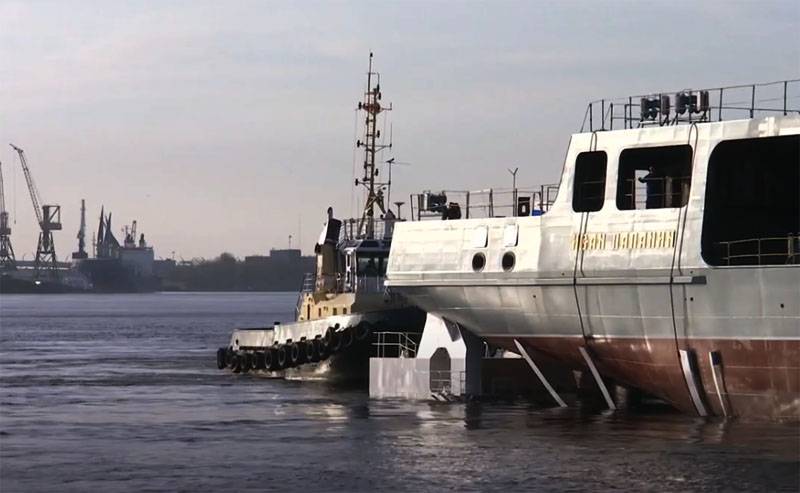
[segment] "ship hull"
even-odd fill
[[[154,292],[160,290],[160,280],[154,276],[143,276],[137,275],[124,265],[119,259],[111,258],[107,259],[87,259],[79,261],[77,269],[91,281],[95,293],[123,293]]]
[[[502,280],[436,280],[433,274],[411,286],[396,288],[424,310],[457,323],[491,343],[517,353],[515,339],[537,353],[551,357],[570,369],[586,370],[586,362],[579,348],[587,349],[602,376],[659,397],[685,412],[717,415],[765,417],[771,419],[800,419],[800,316],[795,312],[800,294],[800,269],[790,266],[785,268],[708,270],[680,285],[641,278],[636,282],[583,285],[542,285],[542,280],[518,279],[515,285],[503,285]],[[692,400],[691,384],[696,386],[700,404]],[[715,384],[711,352],[717,360],[717,380]],[[681,360],[682,351],[692,359],[691,364]]]
[[[84,292],[87,290],[77,288],[58,281],[41,280],[37,282],[30,278],[21,278],[5,274],[0,276],[0,293],[5,294],[48,294],[79,293]]]
[[[755,416],[773,419],[797,419],[800,415],[800,369],[797,364],[800,353],[800,340],[729,339],[688,339],[684,346],[692,351],[696,358],[701,398],[709,413],[718,416]],[[556,359],[573,369],[585,369],[585,363],[578,348],[587,347],[600,374],[618,384],[643,390],[666,401],[686,413],[697,413],[681,366],[678,347],[673,339],[665,339],[624,337],[589,340],[579,337],[533,337],[515,338],[527,347]],[[714,380],[711,356],[712,351],[723,355],[724,386],[718,393]],[[515,351],[514,338],[489,337],[486,342]]]

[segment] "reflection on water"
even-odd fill
[[[158,294],[154,295],[2,297],[0,309],[0,491],[60,491],[266,490],[326,490],[369,491],[380,488],[396,491],[456,490],[597,491],[625,489],[647,491],[799,491],[800,438],[797,424],[761,423],[698,419],[657,410],[635,414],[590,412],[582,409],[542,408],[526,402],[449,404],[369,400],[364,392],[334,388],[322,382],[281,381],[216,371],[214,349],[226,341],[232,326],[249,326],[291,318],[295,294]]]

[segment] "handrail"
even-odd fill
[[[389,331],[375,332],[375,337],[377,341],[372,343],[376,350],[377,357],[381,358],[388,357],[397,357],[412,358],[416,357],[418,346],[412,336],[421,336],[420,333]],[[396,351],[386,351],[390,348],[394,348]],[[396,356],[388,356],[391,354],[396,354]]]
[[[661,176],[648,178],[647,180],[658,184],[656,189],[662,192],[647,193],[647,185],[638,178],[630,178],[621,180],[623,184],[617,195],[623,199],[623,203],[627,204],[626,210],[642,208],[637,206],[647,205],[649,199],[651,206],[643,208],[655,208],[677,207],[686,204],[684,198],[688,199],[688,188],[684,189],[683,185],[691,186],[691,176]]]
[[[297,297],[295,311],[295,319],[298,319],[300,314],[302,304],[305,293],[306,294],[314,292],[316,281],[316,274],[312,272],[309,272],[304,274],[302,285]]]
[[[314,292],[316,278],[316,274],[312,272],[308,272],[304,274],[301,290],[301,294],[302,293]]]
[[[447,395],[456,395],[461,396],[466,394],[466,371],[462,370],[432,370],[424,371],[419,372],[429,374],[429,379],[431,391]],[[458,380],[457,389],[453,384],[453,374],[457,375]]]
[[[623,129],[630,129],[648,126],[658,126],[725,121],[734,118],[753,118],[758,114],[781,114],[800,113],[800,107],[792,101],[800,99],[800,79],[789,79],[778,81],[695,90],[687,89],[630,96],[622,98],[602,99],[589,102],[579,132],[614,130],[614,122],[622,122]]]
[[[377,293],[385,291],[385,276],[379,276],[357,275],[354,291],[364,293]]]
[[[394,224],[403,220],[395,218],[389,217],[382,218],[375,217],[373,218],[365,218],[363,227],[363,231],[359,231],[359,224],[362,219],[351,218],[342,220],[342,225],[339,236],[339,242],[369,239],[382,240],[390,240],[392,236]]]
[[[787,265],[800,264],[800,234],[790,234],[783,237],[772,237],[752,238],[717,242],[714,244],[723,247],[725,252],[721,259],[725,265]],[[737,252],[737,246],[741,251]]]
[[[546,212],[553,206],[558,190],[558,184],[545,184],[537,187],[505,189],[501,188],[491,188],[479,190],[444,190],[433,192],[429,190],[410,196],[411,220],[455,218],[449,213],[456,209],[456,217],[473,218],[512,217],[522,215],[538,215]],[[520,208],[527,208],[528,213],[520,214]]]

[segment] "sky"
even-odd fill
[[[54,234],[60,259],[75,251],[81,199],[86,199],[90,240],[101,205],[112,212],[115,232],[135,219],[159,258],[212,258],[226,251],[240,257],[290,245],[310,254],[329,205],[338,217],[355,216],[361,191],[353,188],[356,132],[355,107],[364,89],[369,51],[375,53],[375,69],[381,73],[383,101],[394,105],[389,117],[394,147],[382,156],[410,164],[393,168],[393,201],[427,189],[473,190],[512,185],[508,168],[518,167],[519,187],[557,182],[570,134],[578,132],[588,100],[662,91],[779,80],[800,77],[800,2],[454,2],[96,1],[0,1],[0,156],[16,257],[32,259],[38,229],[17,156],[6,142],[23,148],[44,203],[61,204],[64,230]]]

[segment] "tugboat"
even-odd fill
[[[394,226],[400,219],[399,202],[397,216],[388,208],[386,202],[391,190],[391,178],[384,182],[378,180],[377,153],[392,146],[382,143],[377,123],[380,114],[392,108],[381,106],[380,75],[372,69],[371,52],[364,101],[358,103],[358,110],[365,113],[364,141],[359,140],[356,145],[364,150],[363,177],[355,181],[355,185],[366,190],[365,206],[360,217],[343,221],[334,217],[332,208],[328,208],[326,221],[315,247],[317,272],[306,276],[297,302],[295,322],[284,324],[276,323],[270,328],[234,329],[228,345],[217,350],[218,369],[230,368],[235,373],[263,370],[277,376],[298,373],[320,373],[330,377],[343,377],[349,381],[367,379],[372,332],[420,332],[425,322],[425,314],[385,288],[384,281]]]

